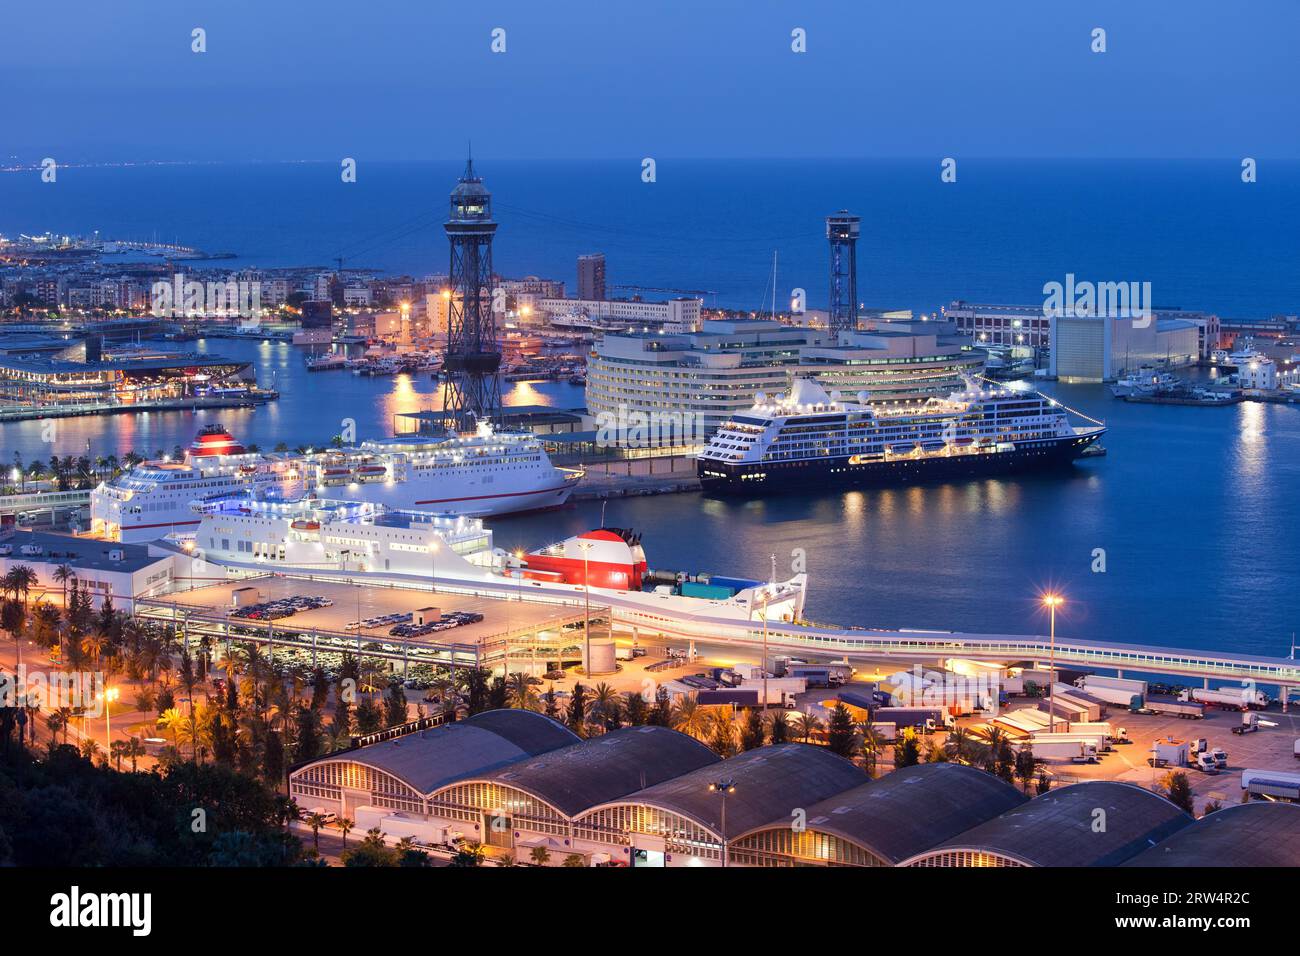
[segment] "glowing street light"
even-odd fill
[[[726,820],[726,799],[728,795],[735,792],[735,783],[733,778],[725,778],[716,782],[712,782],[707,786],[710,793],[720,793],[722,798],[721,819],[722,855],[722,867],[727,867],[729,861]]]
[[[1049,593],[1043,595],[1041,599],[1043,605],[1049,609],[1050,615],[1049,675],[1049,733],[1054,732],[1055,713],[1054,708],[1054,695],[1055,673],[1054,662],[1056,609],[1064,603],[1064,598],[1056,593]]]
[[[119,690],[116,688],[107,688],[96,697],[103,701],[105,709],[106,750],[111,750],[111,703],[119,698]]]

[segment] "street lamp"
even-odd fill
[[[1055,620],[1057,607],[1064,603],[1064,597],[1054,593],[1049,593],[1042,596],[1042,604],[1049,609],[1050,617],[1049,672],[1049,733],[1053,733],[1055,720],[1054,705],[1054,693],[1055,675],[1054,660],[1055,638]]]
[[[115,688],[107,688],[97,696],[104,702],[105,710],[106,740],[106,749],[111,749],[111,702],[119,698],[119,691]]]
[[[593,542],[583,541],[578,545],[583,554],[584,574],[585,619],[584,630],[584,641],[585,655],[584,666],[588,677],[591,678],[590,635],[590,602],[589,579],[589,553],[593,546]]]
[[[722,860],[722,867],[727,867],[729,861],[726,820],[726,799],[729,794],[735,792],[734,778],[725,778],[719,781],[710,783],[708,787],[710,793],[720,793],[722,801],[721,816]]]

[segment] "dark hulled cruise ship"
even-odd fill
[[[830,488],[913,483],[932,480],[972,478],[1064,466],[1083,454],[1106,430],[1100,423],[1072,426],[1066,408],[1040,393],[985,386],[968,377],[965,390],[906,410],[842,402],[838,393],[827,394],[818,384],[806,379],[796,380],[790,394],[769,401],[764,395],[749,412],[733,415],[713,436],[698,459],[698,473],[705,491],[727,494],[754,494],[772,491],[810,491]]]

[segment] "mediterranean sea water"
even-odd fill
[[[670,495],[608,502],[605,522],[640,529],[653,567],[765,577],[775,552],[780,574],[788,573],[794,548],[804,551],[810,576],[809,615],[824,622],[1014,633],[1045,630],[1035,596],[1049,586],[1066,594],[1059,631],[1139,643],[1221,647],[1284,656],[1300,623],[1300,408],[1246,403],[1222,409],[1129,405],[1099,386],[1052,385],[1045,390],[1108,425],[1107,455],[1058,475],[741,501]],[[543,275],[573,281],[575,256],[605,251],[611,285],[708,291],[708,304],[762,309],[774,251],[779,252],[779,302],[795,287],[807,288],[810,306],[824,305],[827,263],[823,216],[842,207],[864,216],[859,259],[860,298],[870,306],[931,311],[951,300],[1038,302],[1043,284],[1072,273],[1084,280],[1152,282],[1155,305],[1213,310],[1228,318],[1300,312],[1300,164],[1262,164],[1258,184],[1240,183],[1238,161],[1179,163],[962,162],[957,184],[940,183],[937,162],[659,162],[657,184],[641,183],[638,164],[497,162],[475,161],[496,201],[495,268],[506,276]],[[447,251],[440,224],[459,164],[362,164],[357,184],[343,185],[330,164],[254,165],[65,169],[52,187],[33,174],[0,174],[0,233],[54,231],[179,242],[238,255],[231,266],[346,265],[422,275],[446,271]],[[343,417],[356,419],[361,436],[391,433],[396,413],[433,406],[436,386],[427,376],[367,379],[341,372],[305,373],[302,351],[286,344],[212,339],[197,347],[250,359],[260,382],[283,392],[280,402],[255,410],[63,420],[53,447],[42,441],[38,422],[0,427],[0,453],[36,456],[148,452],[188,444],[199,426],[220,420],[248,443],[299,445],[327,440]],[[562,511],[495,521],[500,546],[531,548],[596,525],[602,505],[586,503]],[[522,383],[507,390],[508,403],[581,405],[580,388]]]

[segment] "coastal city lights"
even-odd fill
[[[336,945],[338,917],[411,935],[401,917],[453,892],[464,924],[550,930],[580,896],[584,929],[598,915],[657,944],[669,932],[628,869],[695,870],[734,893],[758,872],[780,911],[726,914],[746,929],[860,894],[873,922],[936,935],[930,948],[1179,928],[1240,949],[1242,929],[1290,930],[1285,869],[1300,866],[1300,570],[1291,541],[1300,518],[1300,230],[1300,126],[1293,122],[1300,6],[1292,3],[997,4],[525,4],[117,4],[73,0],[6,11],[0,184],[0,883],[13,927],[99,944],[150,937],[184,947],[218,899],[224,934],[246,932],[245,899],[277,904],[255,932],[275,944]],[[467,895],[470,868],[513,883]]]

